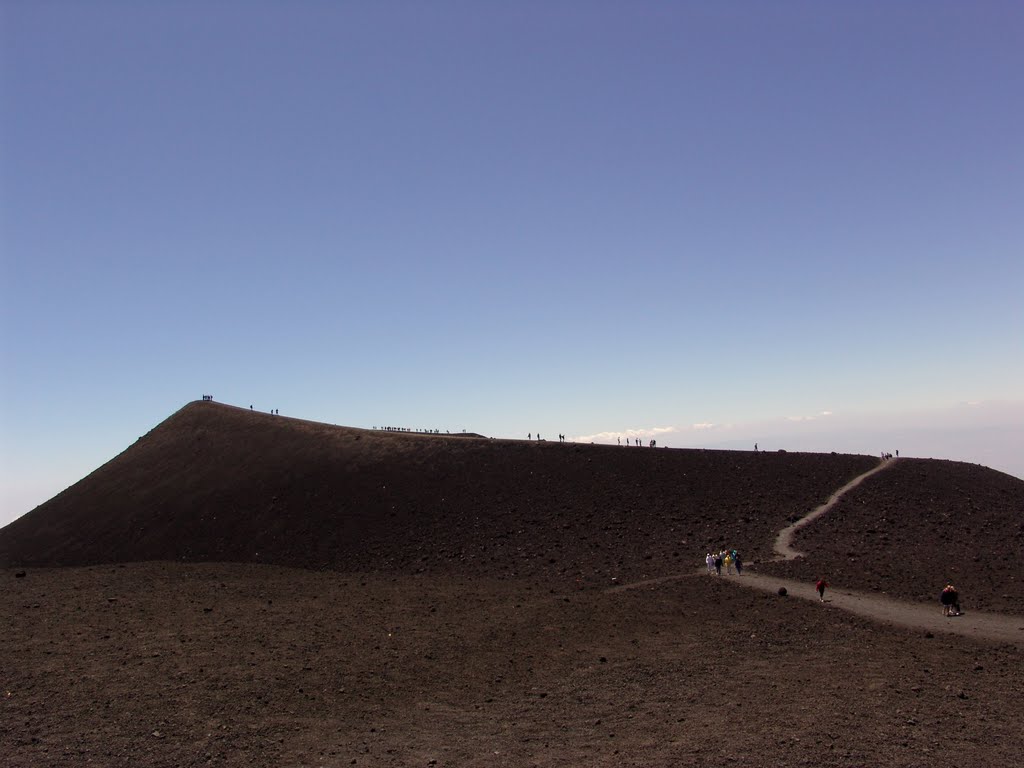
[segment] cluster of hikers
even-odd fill
[[[626,437],[626,445],[629,446],[634,445],[639,447],[643,445],[640,438],[632,438]],[[649,447],[657,447],[656,440],[649,440]],[[622,444],[622,438],[617,436],[617,443],[620,447]]]
[[[394,432],[416,433],[423,434],[442,434],[440,429],[417,428],[415,429],[403,427],[379,426],[374,425],[372,429],[381,431]],[[451,434],[449,430],[445,430],[444,434]]]
[[[721,577],[723,566],[727,573],[732,574],[734,566],[738,576],[742,573],[742,559],[739,553],[735,549],[731,550],[723,550],[717,554],[708,552],[706,556],[707,572]],[[962,615],[958,592],[955,586],[949,582],[943,589],[940,595],[943,616],[953,617]],[[821,577],[815,582],[815,590],[819,597],[819,602],[825,602],[824,596],[826,589],[831,586],[825,578]],[[785,587],[779,589],[779,595],[785,595],[787,591]]]
[[[723,550],[717,554],[708,552],[706,558],[707,570],[709,574],[713,574],[721,576],[723,567],[725,568],[727,574],[732,574],[734,567],[736,575],[741,575],[743,564],[741,555],[734,549],[730,550]]]

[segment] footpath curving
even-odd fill
[[[870,593],[853,590],[828,588],[822,608],[842,610],[872,620],[903,628],[935,634],[957,635],[991,642],[1012,644],[1024,648],[1024,617],[985,612],[969,611],[955,617],[943,616],[937,598],[934,604],[924,604],[891,598],[882,593]],[[750,570],[750,563],[741,575],[708,575],[704,566],[696,573],[658,578],[611,587],[605,592],[610,593],[643,588],[652,588],[662,583],[691,578],[722,578],[733,584],[777,594],[784,588],[788,597],[820,602],[814,584],[760,574]],[[795,559],[804,555],[793,548],[792,541],[795,532],[826,514],[844,495],[869,477],[893,465],[898,459],[882,460],[878,466],[856,477],[834,493],[826,502],[781,531],[774,542],[775,561]]]
[[[883,594],[862,592],[854,590],[828,588],[825,593],[824,608],[843,610],[862,617],[908,629],[924,631],[935,634],[944,633],[976,638],[999,643],[1009,643],[1024,647],[1024,617],[968,610],[957,617],[943,617],[938,599],[932,604],[917,603],[888,597]],[[743,576],[724,576],[732,583],[777,594],[780,588],[785,588],[789,597],[817,602],[819,597],[814,584],[753,573],[745,570]]]
[[[777,560],[792,560],[804,554],[792,548],[792,540],[796,531],[810,524],[825,514],[848,492],[857,486],[866,479],[892,466],[899,459],[882,459],[876,467],[854,478],[831,495],[827,501],[789,526],[781,530],[775,540],[773,548],[777,555]]]

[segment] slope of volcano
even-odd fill
[[[809,581],[827,574],[831,582],[920,601],[934,601],[941,586],[952,581],[974,607],[1024,615],[1024,481],[984,467],[958,462],[934,460],[898,459],[842,497],[825,516],[795,533],[794,547],[805,555],[794,560],[759,564],[760,571]]]
[[[775,531],[791,518],[822,502],[838,486],[877,463],[865,456],[679,450],[483,439],[361,430],[296,420],[209,402],[193,402],[174,414],[131,447],[75,485],[0,531],[0,563],[24,565],[71,565],[158,560],[251,562],[352,571],[446,572],[499,577],[535,576],[588,585],[688,570],[709,548],[738,547],[750,557],[768,556]]]
[[[870,457],[646,449],[384,433],[310,423],[208,403],[191,403],[93,474],[0,532],[1,573],[0,728],[4,766],[276,767],[281,766],[545,766],[695,766],[734,762],[749,766],[1018,766],[1023,763],[1024,673],[1019,642],[903,626],[842,611],[842,601],[820,603],[744,588],[746,576],[718,578],[697,572],[707,548],[737,546],[762,570],[785,569],[802,578],[827,567],[836,589],[921,590],[937,615],[934,594],[949,572],[961,578],[968,621],[979,604],[1013,603],[1013,581],[978,550],[992,536],[1012,559],[1024,483],[975,466],[900,460],[851,487],[826,514],[794,537],[801,559],[772,564],[775,535],[875,466]],[[895,576],[882,568],[906,546],[914,549]]]

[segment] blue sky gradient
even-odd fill
[[[676,446],[753,443],[759,434],[805,450],[886,450],[907,430],[929,430],[917,454],[971,460],[1024,476],[1024,99],[1024,6],[1014,2],[811,3],[391,2],[0,2],[0,249],[2,253],[2,525],[105,462],[186,402],[209,392],[222,401],[332,423],[469,430],[506,438],[539,432],[609,442],[631,434]]]

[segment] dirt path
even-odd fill
[[[830,510],[840,499],[844,495],[869,477],[893,465],[898,459],[883,460],[873,469],[856,477],[831,495],[827,501],[789,526],[780,531],[774,543],[773,548],[779,559],[792,560],[803,555],[792,547],[792,538],[796,531],[816,520]]]
[[[905,628],[933,633],[952,634],[1024,646],[1024,617],[969,611],[955,617],[943,617],[938,599],[932,604],[923,604],[890,598],[881,594],[867,593],[844,589],[826,589],[823,607],[827,609],[841,609],[865,618]],[[726,576],[732,583],[773,593],[784,587],[790,597],[818,601],[818,595],[813,584],[746,572],[742,577]]]
[[[966,612],[956,617],[944,617],[937,599],[934,604],[921,604],[853,590],[829,588],[825,594],[824,609],[840,609],[871,620],[934,634],[952,634],[1024,647],[1024,617],[973,611]],[[742,576],[726,575],[721,577],[708,575],[703,567],[698,572],[671,576],[614,586],[605,591],[610,594],[629,590],[652,588],[669,582],[698,578],[722,578],[735,585],[778,594],[779,588],[786,588],[787,597],[818,602],[818,595],[813,584],[804,582],[759,574],[746,570]]]
[[[1024,617],[970,611],[955,617],[943,617],[938,600],[933,604],[924,604],[894,599],[883,595],[844,589],[827,589],[823,609],[839,609],[876,621],[931,634],[952,634],[1024,647]],[[788,597],[819,602],[819,597],[813,584],[760,574],[746,570],[743,576],[726,575],[721,577],[709,575],[702,566],[698,572],[659,578],[615,586],[608,589],[607,593],[654,587],[667,582],[692,578],[724,578],[737,585],[777,594],[784,587]],[[827,501],[779,533],[774,544],[777,560],[791,560],[803,555],[791,546],[794,532],[824,515],[848,492],[870,476],[891,466],[898,459],[889,459],[867,472],[856,477],[834,493]]]

